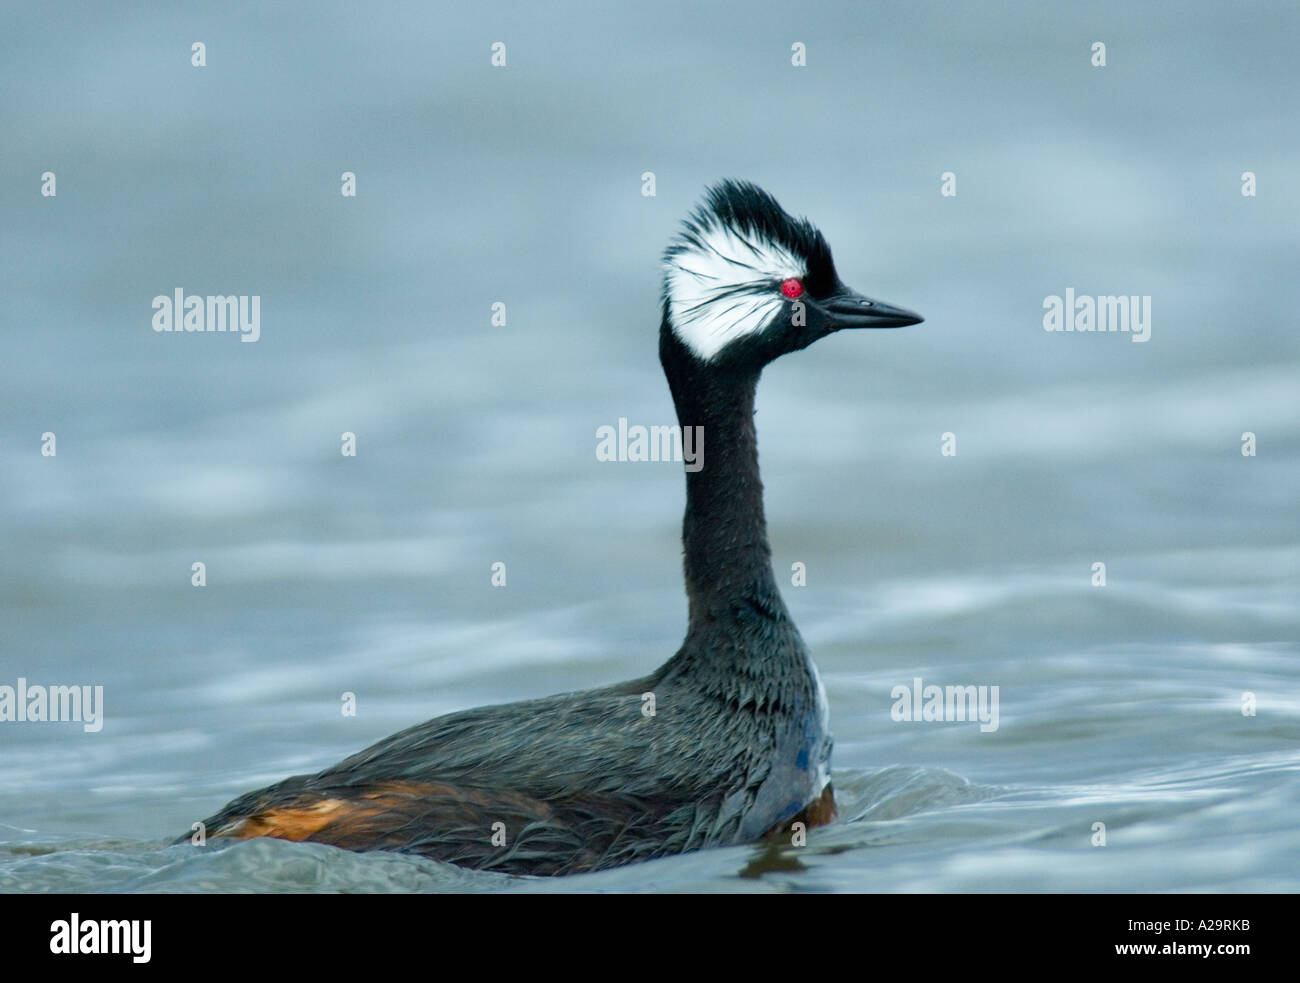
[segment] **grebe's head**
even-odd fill
[[[829,247],[821,233],[805,219],[795,219],[783,210],[773,197],[752,183],[727,180],[707,190],[703,203],[689,216],[664,254],[664,325],[698,362],[717,367],[757,368],[786,353],[802,349],[823,336],[844,328],[893,328],[922,322],[920,315],[858,294],[842,283],[835,270]]]

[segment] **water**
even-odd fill
[[[1248,19],[1209,3],[1177,21],[1119,4],[1052,13],[1027,4],[969,13],[938,5],[797,7],[748,3],[743,17],[681,3],[592,13],[561,5],[477,11],[321,6],[313,19],[247,6],[189,13],[49,7],[13,14],[0,46],[5,360],[0,394],[0,683],[102,684],[107,720],[98,734],[74,724],[0,724],[0,890],[13,891],[988,891],[1293,891],[1300,887],[1300,553],[1295,492],[1300,472],[1300,345],[1289,286],[1300,263],[1293,8],[1263,6]],[[671,404],[655,359],[659,249],[705,184],[726,174],[753,178],[826,232],[846,283],[927,316],[919,328],[832,338],[770,368],[760,389],[758,420],[777,579],[804,562],[808,585],[784,594],[820,665],[832,709],[839,824],[815,831],[800,851],[736,847],[551,882],[467,872],[422,860],[265,840],[198,852],[166,844],[239,792],[323,765],[434,714],[636,677],[659,665],[681,641],[680,467],[595,461],[600,424],[671,422]],[[151,298],[178,288],[262,296],[261,340],[151,332]],[[1081,293],[1152,295],[1152,340],[1043,332],[1042,300],[1071,286]],[[919,676],[928,684],[999,686],[999,727],[891,720],[891,691]],[[487,66],[492,40],[508,42],[508,68]],[[342,170],[358,173],[358,198],[337,194]],[[189,66],[190,41],[208,44],[208,67]],[[1258,173],[1259,197],[1239,195],[1241,171]],[[792,41],[808,44],[808,67],[788,67]],[[1107,68],[1087,64],[1095,39],[1108,41]],[[57,198],[37,194],[42,171],[57,173]],[[957,198],[938,195],[943,170],[958,174]],[[342,432],[358,434],[357,458],[339,456]],[[208,587],[190,587],[192,562],[207,563]],[[493,562],[507,563],[508,587],[489,586]],[[58,457],[39,456],[44,432],[57,433]],[[640,196],[644,170],[657,173],[657,197]],[[357,694],[359,715],[341,716],[341,693]],[[942,433],[957,434],[957,457],[939,455]],[[508,304],[506,327],[488,324],[496,300]],[[1258,456],[1241,456],[1242,432],[1257,434]]]

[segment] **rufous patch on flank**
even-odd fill
[[[836,811],[832,789],[829,783],[819,798],[815,800],[806,807],[799,818],[810,828],[816,826],[831,824],[836,818]]]
[[[836,812],[832,788],[829,783],[819,797],[808,804],[799,814],[789,821],[774,827],[765,835],[771,835],[790,831],[796,823],[802,823],[807,828],[811,828],[832,823],[836,817]]]
[[[295,841],[305,840],[338,817],[347,804],[339,799],[325,799],[309,805],[273,808],[244,818],[228,831],[223,831],[219,834],[240,839],[247,839],[266,836]]]
[[[548,805],[526,796],[509,792],[482,790],[447,784],[385,781],[362,786],[322,790],[318,799],[311,798],[311,793],[301,793],[279,805],[267,803],[213,834],[238,839],[269,837],[295,841],[312,840],[352,848],[364,842],[376,846],[398,846],[387,837],[404,829],[417,820],[434,828],[471,826],[503,810],[513,815],[526,814],[530,821],[546,821],[554,814]]]

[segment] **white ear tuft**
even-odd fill
[[[677,337],[702,360],[711,360],[732,341],[761,329],[780,311],[784,302],[779,286],[785,279],[806,277],[805,262],[784,246],[774,243],[752,230],[739,231],[715,221],[689,229],[671,248],[665,258],[666,287],[669,318]]]

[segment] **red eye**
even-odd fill
[[[784,281],[781,288],[783,293],[787,298],[796,299],[802,295],[804,288],[800,280],[795,278],[791,278]]]

